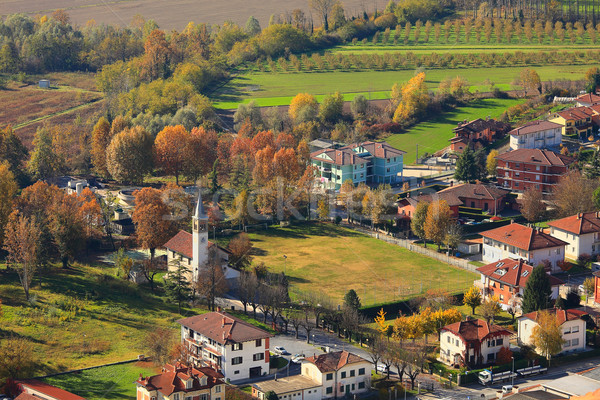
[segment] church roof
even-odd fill
[[[193,259],[193,235],[186,231],[181,230],[166,243],[165,243],[164,247],[169,250],[184,256],[190,259]],[[215,246],[215,243],[208,241],[208,248]],[[219,246],[216,247],[225,252],[229,253],[229,251]]]

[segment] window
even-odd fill
[[[238,365],[242,363],[243,362],[243,358],[241,357],[233,357],[231,361],[232,365]]]
[[[504,284],[502,283],[500,283],[500,290],[504,290]],[[511,252],[515,253],[514,252],[513,249],[515,248],[511,246]]]
[[[498,338],[500,339],[496,339],[496,346],[500,346],[503,345],[503,338]]]
[[[200,396],[200,400],[208,400],[208,394],[201,394]]]
[[[364,389],[365,387],[365,383],[363,382],[359,382],[358,384],[358,388],[360,389]]]
[[[326,394],[332,394],[333,392],[333,388],[331,387],[327,387],[326,390]]]
[[[192,379],[188,379],[186,382],[186,389],[188,389],[192,388],[193,382],[193,380]]]
[[[536,175],[536,180],[540,181],[538,180],[540,180],[540,175]]]
[[[570,347],[571,345],[571,340],[566,340],[564,345],[565,349],[566,347]]]
[[[180,400],[179,394],[178,393],[174,393],[173,396],[173,400]]]
[[[235,343],[233,344],[232,345],[232,350],[234,351],[238,350],[242,350],[243,348],[243,347],[242,343]]]
[[[342,371],[341,373],[341,377],[342,379],[346,378],[346,371]]]
[[[387,168],[387,173],[391,172],[390,171],[390,168]]]
[[[332,373],[328,373],[326,376],[326,380],[329,381],[333,379],[333,375]]]
[[[387,161],[385,162],[390,163],[390,159],[389,158],[385,160]]]
[[[540,167],[538,164],[536,167],[537,172],[538,171],[540,171]]]
[[[571,340],[571,345],[574,346],[578,346],[579,344],[579,339],[577,338]]]
[[[253,361],[257,361],[264,360],[264,353],[257,353],[253,355]]]
[[[350,373],[350,377],[354,377],[355,375],[356,370],[355,372],[355,370],[351,370]]]
[[[343,393],[344,391],[344,387],[342,384],[340,387],[340,392]]]
[[[447,338],[447,342],[450,343],[451,343],[451,339],[449,335]]]
[[[234,371],[234,374],[239,374],[240,372],[241,371],[238,370]]]
[[[261,347],[262,345],[262,339],[257,339],[255,342],[255,346],[257,347]]]
[[[365,368],[361,368],[358,370],[358,374],[359,376],[361,375],[365,375]]]
[[[575,333],[579,332],[579,326],[574,326],[573,328],[572,326],[571,333]]]
[[[355,384],[353,383],[351,387],[351,390],[354,391],[355,389]]]
[[[499,297],[500,302],[501,301],[504,301],[504,297],[502,293]]]
[[[363,178],[364,177],[364,173],[361,173],[360,177]]]
[[[221,386],[219,385],[218,384],[215,388],[215,393],[220,393],[221,391]]]

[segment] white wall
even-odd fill
[[[556,128],[547,130],[517,136],[512,134],[510,137],[510,149],[512,150],[524,148],[529,149],[552,147],[558,147],[562,142],[562,128]],[[539,137],[539,140],[535,139]]]
[[[475,355],[474,349],[467,349],[460,337],[449,331],[445,331],[441,333],[440,340],[440,358],[450,366],[454,361],[454,356],[457,352],[462,355],[465,351],[466,362],[471,362],[470,357]],[[492,359],[488,359],[489,354],[494,354],[493,360],[497,359],[497,354],[503,346],[509,348],[509,336],[503,336],[505,337],[484,340],[481,345],[481,355],[483,358],[483,363],[492,362]],[[498,345],[500,339],[502,339],[502,343]],[[475,363],[480,360],[475,359]]]
[[[564,260],[564,246],[560,246],[551,248],[528,251],[521,250],[515,247],[492,241],[492,244],[485,244],[490,239],[484,238],[482,256],[483,262],[492,263],[507,258],[517,259],[522,258],[527,261],[530,265],[536,266],[545,260],[549,260],[552,265],[552,272],[559,272],[558,262]]]
[[[563,339],[569,341],[563,345],[563,350],[561,353],[584,350],[585,349],[586,327],[585,321],[579,319],[571,321],[567,321],[560,326],[563,332]],[[536,322],[528,318],[520,318],[518,321],[518,337],[519,343],[530,345],[532,344],[532,336],[534,327],[538,325]],[[578,342],[577,344],[573,345],[574,340]],[[574,330],[578,330],[578,332],[573,332]]]
[[[582,254],[596,255],[600,253],[600,238],[595,233],[591,233],[579,235],[559,229],[554,227],[550,227],[550,234],[553,236],[570,244],[566,246],[565,257],[575,260]]]
[[[302,363],[302,375],[307,377],[322,385],[322,398],[335,397],[337,392],[337,397],[343,397],[346,393],[346,386],[349,385],[349,389],[352,394],[365,392],[369,390],[372,367],[372,363],[366,361],[347,365],[337,371],[322,373],[313,363],[305,362]],[[344,386],[344,392],[339,391],[340,385]],[[330,380],[327,380],[327,374],[332,374]],[[364,374],[359,374],[361,369],[364,369]],[[362,384],[363,388],[358,387]],[[351,375],[354,370],[354,376]],[[330,393],[327,392],[330,387]],[[345,374],[345,377],[341,377]]]

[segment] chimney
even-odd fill
[[[225,325],[226,320],[224,316],[222,319],[222,329]]]
[[[581,219],[582,215],[582,213],[577,213],[577,218],[578,220]]]
[[[524,261],[521,257],[519,260],[519,267],[522,267]]]
[[[217,306],[217,312],[222,312],[222,308],[219,306]]]
[[[222,335],[222,339],[225,340],[226,338],[225,332],[223,332]]]
[[[451,181],[450,183],[450,187],[454,187],[453,186],[454,181]]]

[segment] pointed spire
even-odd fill
[[[202,201],[201,193],[201,189],[199,187],[198,190],[198,197],[196,206],[195,211],[194,218],[199,219],[204,219],[208,218],[205,212]]]

